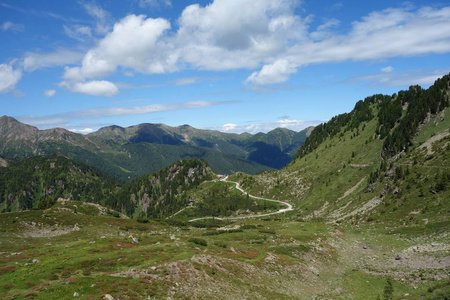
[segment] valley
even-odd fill
[[[134,171],[128,180],[105,165],[101,172],[88,162],[100,158],[112,162],[128,155],[142,157],[154,146],[181,149],[219,148],[226,156],[234,151],[247,157],[271,157],[269,144],[250,153],[241,154],[254,146],[237,147],[238,139],[256,139],[244,134],[225,144],[225,137],[183,126],[176,128],[145,124],[124,128],[113,126],[85,136],[68,134],[55,154],[35,150],[38,141],[53,135],[55,130],[42,133],[2,116],[2,156],[0,171],[0,299],[353,299],[448,299],[450,292],[450,240],[448,231],[450,210],[450,75],[445,75],[427,90],[416,85],[392,95],[373,95],[357,102],[353,110],[335,117],[311,130],[288,164],[254,174],[218,171],[205,158],[181,154],[182,159],[143,174]],[[90,147],[103,149],[80,162],[71,156]],[[10,129],[16,126],[29,130],[35,139],[21,139]],[[78,148],[68,147],[67,141],[73,144],[80,140],[91,144]],[[268,133],[257,138],[267,139]]]

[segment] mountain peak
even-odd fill
[[[0,124],[5,124],[9,123],[16,124],[23,124],[18,121],[18,120],[14,118],[9,116],[3,115],[4,116],[0,117]]]
[[[285,133],[292,133],[296,132],[290,129],[281,127],[278,127],[268,132],[267,134],[276,133],[280,133],[278,132]]]
[[[188,129],[193,129],[195,128],[187,124],[184,124],[177,127],[177,128],[185,130]]]
[[[111,126],[106,126],[101,128],[95,132],[93,132],[87,135],[95,135],[108,134],[113,132],[117,134],[125,132],[126,129],[120,126],[116,125],[109,125]]]
[[[36,127],[29,125],[24,124],[12,117],[6,116],[2,116],[0,119],[0,138],[8,140],[15,140],[25,138],[29,138],[35,135],[39,131]]]
[[[18,121],[14,118],[6,115],[4,115],[0,117],[0,121],[7,120],[14,120]]]

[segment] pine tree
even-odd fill
[[[383,297],[384,300],[391,300],[393,299],[393,295],[394,289],[392,279],[389,277],[387,280],[386,284],[384,288]]]

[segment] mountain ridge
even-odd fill
[[[216,172],[230,174],[237,171],[241,171],[252,174],[265,170],[283,167],[289,162],[308,134],[311,129],[298,132],[287,130],[274,130],[266,134],[260,133],[256,135],[225,133],[219,131],[198,129],[188,125],[173,127],[163,124],[144,123],[126,127],[115,125],[103,127],[97,131],[86,135],[71,132],[65,129],[59,128],[40,130],[33,126],[24,124],[11,117],[3,116],[0,120],[0,156],[9,159],[17,159],[60,152],[68,157],[99,168],[125,181],[157,170],[184,158],[205,158]]]

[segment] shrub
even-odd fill
[[[223,220],[213,219],[203,219],[205,220],[200,220],[195,222],[191,222],[192,226],[199,228],[216,228],[221,227],[227,225],[227,222],[221,221]]]
[[[49,276],[49,280],[58,280],[59,279],[58,275],[53,273],[54,274],[52,274]]]
[[[226,233],[226,231],[207,231],[203,233],[202,232],[202,236],[211,236],[218,235]]]
[[[277,233],[273,230],[269,229],[260,229],[259,232],[262,233],[272,234],[276,234]]]
[[[387,280],[386,284],[384,288],[383,297],[384,300],[391,300],[393,299],[393,295],[394,289],[392,279],[389,277]]]
[[[149,219],[145,218],[138,218],[136,221],[140,223],[149,223]]]
[[[189,237],[188,242],[191,242],[195,244],[203,246],[207,246],[207,241],[203,239],[199,238],[190,238]]]
[[[143,226],[138,226],[140,225],[136,226],[136,229],[140,231],[146,231],[147,229],[147,227]]]
[[[216,241],[214,244],[219,247],[223,248],[227,248],[228,247],[227,244],[224,243],[220,241]]]
[[[114,216],[112,217],[120,218],[120,216],[119,212],[115,211],[108,211],[107,213],[110,215]]]
[[[257,228],[256,225],[252,224],[246,224],[242,226],[241,225],[241,229],[255,229]]]

